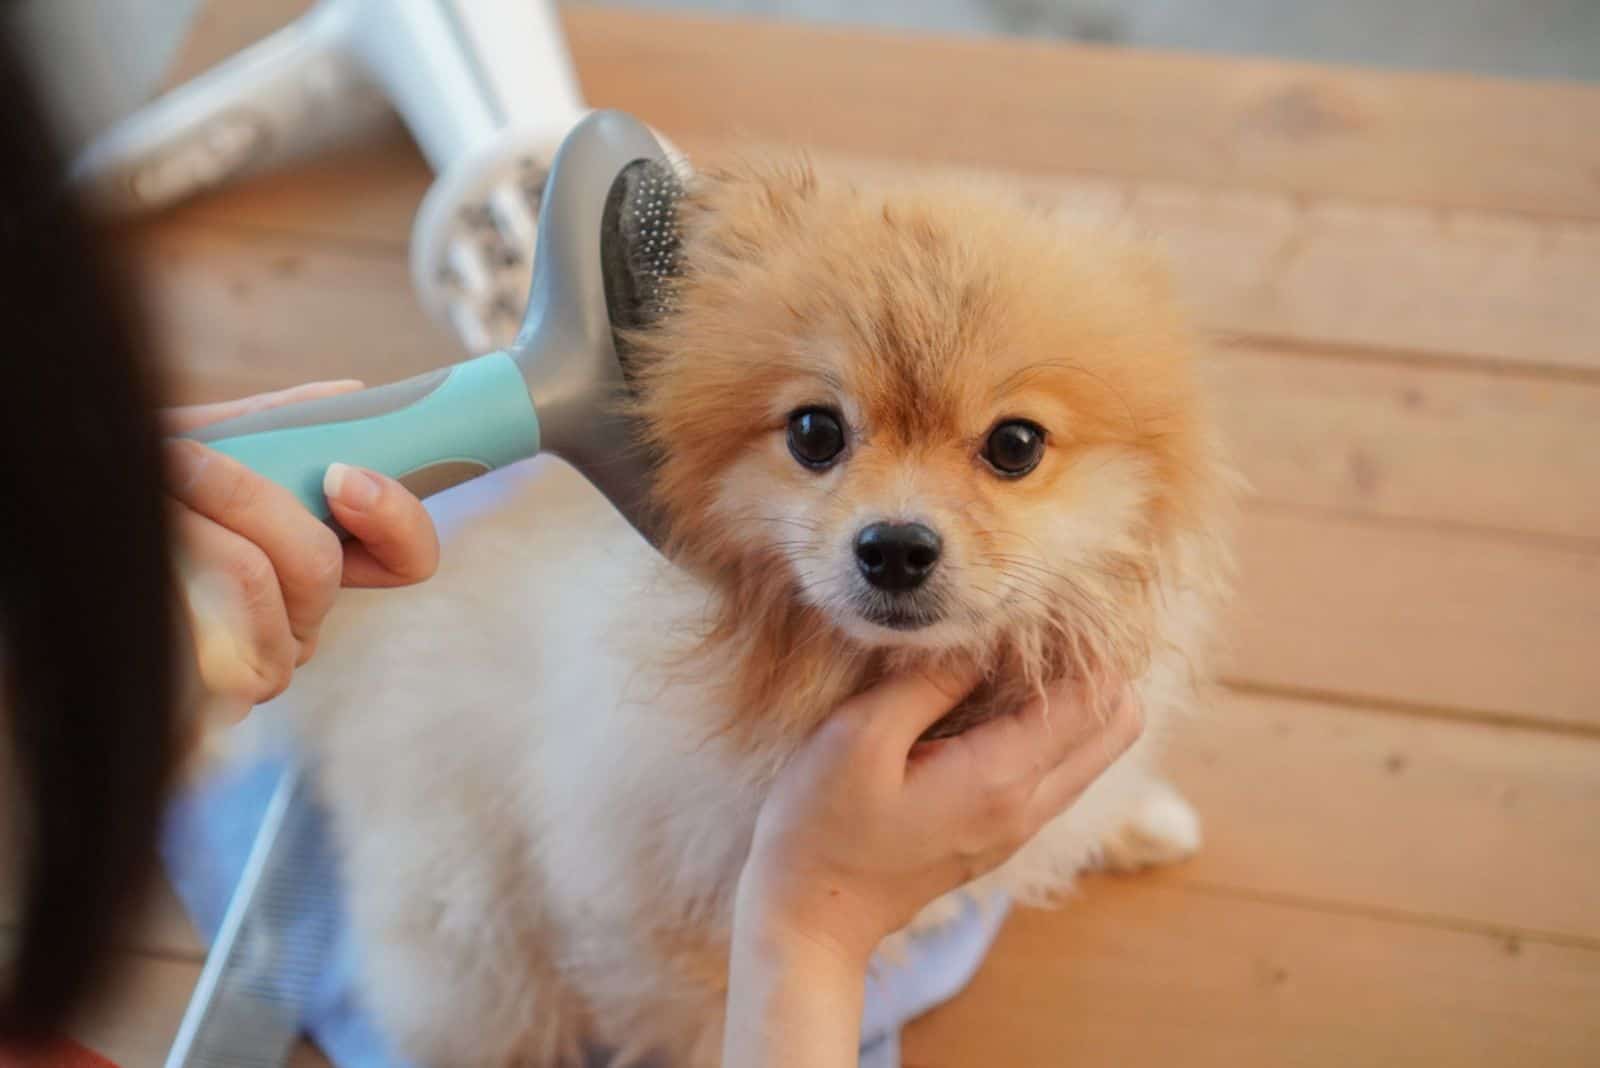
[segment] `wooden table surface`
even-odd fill
[[[748,144],[804,144],[824,163],[863,169],[951,168],[1006,172],[1037,193],[1130,218],[1167,243],[1198,314],[1222,339],[1210,364],[1231,441],[1254,487],[1242,539],[1243,591],[1230,631],[1227,693],[1209,717],[1177,740],[1176,776],[1203,813],[1208,843],[1193,862],[1155,875],[1090,881],[1063,911],[1016,914],[968,992],[908,1030],[904,1061],[920,1068],[1071,1065],[1597,1065],[1600,1049],[1600,89],[1013,42],[897,37],[757,22],[707,21],[581,9],[564,16],[588,101],[627,109],[654,124],[701,162]],[[430,173],[402,132],[188,205],[130,233],[186,398],[218,398],[319,377],[397,378],[457,358],[453,343],[423,319],[406,274],[409,225]],[[202,947],[169,900],[131,951],[128,991],[81,1030],[124,1068],[159,1064],[198,969]],[[183,64],[190,71],[289,18],[304,0],[210,5]]]

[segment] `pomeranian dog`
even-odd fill
[[[434,580],[405,593],[349,593],[328,624],[323,650],[286,699],[333,818],[364,963],[363,996],[401,1051],[428,1065],[558,1065],[589,1046],[684,1067],[718,1063],[733,893],[766,788],[796,746],[842,701],[885,673],[931,657],[972,657],[990,680],[962,711],[963,722],[1015,708],[1059,678],[1135,681],[1146,734],[1076,803],[1003,866],[960,892],[1049,902],[1091,865],[1131,868],[1187,856],[1200,841],[1196,816],[1155,770],[1164,725],[1196,704],[1206,673],[1213,616],[1228,588],[1232,480],[1196,379],[1196,345],[1157,259],[1138,245],[978,183],[937,181],[881,187],[825,177],[804,163],[745,167],[696,177],[680,206],[685,265],[670,314],[631,342],[636,422],[659,467],[653,489],[668,535],[659,555],[571,468],[544,458],[505,473],[507,501],[463,521]],[[916,925],[939,923],[952,909],[934,903]]]

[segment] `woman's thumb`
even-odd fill
[[[864,718],[874,732],[903,756],[926,730],[955,707],[973,691],[983,675],[975,664],[968,661],[954,664],[936,663],[905,670],[884,680],[854,699],[851,714]]]

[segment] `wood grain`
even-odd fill
[[[1213,1065],[1534,1064],[1549,1066],[1588,1064],[1600,1031],[1592,1006],[1600,991],[1600,954],[1561,945],[1401,923],[1183,890],[1161,875],[1089,882],[1079,899],[1054,912],[1019,911],[1011,917],[987,963],[960,999],[912,1025],[905,1036],[905,1062],[930,1068],[984,1068],[997,1064],[1171,1064]],[[127,1068],[158,1064],[171,1042],[200,965],[133,956],[126,961],[122,990],[75,1029],[75,1037]],[[293,1063],[298,1068],[326,1064],[314,1050],[302,1049]]]
[[[1174,184],[1147,184],[1129,189],[1127,219],[1167,247],[1178,274],[1204,320],[1220,329],[1259,337],[1477,360],[1491,365],[1600,372],[1600,226],[1588,223],[1532,220],[1485,213],[1367,205],[1344,200],[1202,189]]]
[[[1093,881],[1079,899],[1057,912],[1020,912],[1011,917],[985,966],[960,998],[907,1028],[903,1061],[924,1068],[987,1068],[998,1065],[1078,1065],[1312,1068],[1433,1065],[1466,1068],[1523,1064],[1549,1067],[1591,1065],[1600,1042],[1600,1018],[1592,1010],[1600,991],[1600,955],[1585,950],[1180,891],[1165,877]]]
[[[1512,933],[1533,931],[1600,947],[1600,787],[1600,741],[1487,725],[1356,710],[1313,702],[1228,693],[1177,729],[1167,759],[1173,778],[1202,816],[1205,840],[1201,853],[1173,873],[1179,881],[1344,909],[1367,909]]]
[[[1257,686],[1454,710],[1461,714],[1563,725],[1592,731],[1600,726],[1600,659],[1593,654],[1600,629],[1600,554],[1452,531],[1368,523],[1332,514],[1287,514],[1257,509],[1249,513],[1240,537],[1241,591],[1228,628],[1235,652],[1227,670],[1228,678]]]
[[[1006,39],[957,38],[825,27],[773,20],[693,17],[587,7],[561,11],[584,94],[593,106],[629,109],[677,140],[752,138],[804,144],[861,156],[890,156],[915,164],[996,165],[1031,173],[1080,172],[1126,178],[1170,179],[1203,185],[1383,199],[1427,205],[1600,218],[1600,143],[1589,134],[1600,124],[1600,88],[1574,83],[1529,83],[1454,75],[1394,73],[1246,58],[1164,53]],[[308,0],[253,0],[249,5],[210,3],[174,69],[174,80],[194,73],[296,16]]]
[[[1440,75],[1379,73],[1237,57],[1209,57],[1029,41],[939,37],[813,26],[769,20],[726,20],[577,8],[566,12],[566,24],[584,91],[592,105],[629,110],[674,137],[753,137],[807,144],[855,155],[890,155],[909,164],[952,163],[1039,173],[1082,172],[1127,178],[1175,179],[1201,185],[1393,200],[1442,208],[1476,208],[1600,218],[1600,138],[1600,88],[1576,84],[1534,84]]]
[[[1179,182],[1110,179],[1079,175],[1025,175],[995,167],[912,166],[891,158],[851,157],[796,146],[692,141],[683,146],[701,166],[714,165],[733,153],[806,150],[823,166],[839,173],[895,181],[923,173],[983,175],[1002,179],[1038,198],[1087,216],[1111,218],[1146,235],[1166,249],[1188,299],[1207,326],[1228,333],[1314,344],[1362,347],[1484,362],[1491,365],[1600,374],[1600,224],[1534,219],[1491,213],[1371,205],[1340,198],[1203,187]],[[412,218],[432,176],[408,140],[395,136],[369,147],[359,146],[188,204],[171,216],[173,225],[235,224],[266,232],[306,235],[362,247],[384,245],[403,257],[410,240]]]
[[[1529,365],[1600,369],[1600,228],[1588,222],[1523,217],[1535,200],[1556,216],[1600,217],[1600,147],[1579,132],[1600,123],[1600,89],[1440,76],[1393,75],[1275,63],[990,41],[894,38],[805,27],[573,9],[564,13],[576,62],[595,104],[626,107],[656,122],[699,160],[777,143],[806,148],[837,165],[860,169],[1001,171],[1056,198],[1109,201],[1134,224],[1166,240],[1209,321],[1231,331],[1303,340],[1453,354]],[[196,215],[403,245],[431,174],[403,133],[201,201]],[[299,13],[304,0],[270,0],[235,13],[207,6],[173,76],[188,76]],[[998,84],[1037,85],[1017,122],[995,122],[971,81],[988,75]],[[833,94],[872,100],[872,107],[815,108],[816,84],[831,78]],[[951,128],[931,137],[907,116],[937,116]],[[1039,126],[1084,131],[1081,137],[1040,134]],[[1406,204],[1361,203],[1372,195]],[[1357,99],[1359,115],[1340,110]]]
[[[1237,345],[1221,347],[1207,364],[1206,376],[1232,451],[1259,500],[1356,516],[1447,524],[1575,539],[1592,549],[1600,540],[1600,386],[1381,361],[1355,361],[1330,351]]]
[[[332,250],[301,240],[154,227],[126,251],[138,261],[153,327],[181,380],[175,383],[179,401],[233,396],[317,377],[357,377],[376,385],[462,358],[458,343],[430,322],[415,301],[404,263],[385,252],[367,255],[343,249]]]

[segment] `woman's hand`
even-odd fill
[[[727,1064],[809,1066],[855,1064],[865,969],[880,940],[906,925],[927,904],[1001,864],[1071,803],[1134,743],[1143,729],[1140,709],[1130,689],[1117,690],[1111,708],[1091,709],[1072,685],[1064,685],[1011,716],[998,717],[955,737],[918,745],[917,738],[975,686],[976,678],[914,674],[886,682],[841,706],[787,765],[762,808],[737,897],[724,1060]]]
[[[175,438],[168,442],[169,490],[175,505],[180,574],[191,617],[202,682],[209,693],[245,710],[285,690],[296,668],[308,661],[315,651],[319,630],[341,586],[400,586],[428,579],[437,567],[439,548],[433,523],[418,498],[386,476],[340,464],[330,466],[323,486],[333,515],[355,540],[344,543],[284,488],[225,455],[197,442]],[[172,433],[181,433],[239,415],[362,388],[359,382],[326,382],[223,403],[169,409],[166,422]]]
[[[1000,865],[1083,792],[1140,734],[1142,717],[1132,693],[1121,690],[1108,710],[1089,709],[1069,683],[1009,716],[997,717],[961,735],[918,746],[918,735],[955,705],[973,685],[973,679],[915,674],[887,682],[843,705],[788,766],[762,809],[742,889],[759,897],[767,922],[792,926],[864,963],[881,939],[904,926],[929,902]]]

